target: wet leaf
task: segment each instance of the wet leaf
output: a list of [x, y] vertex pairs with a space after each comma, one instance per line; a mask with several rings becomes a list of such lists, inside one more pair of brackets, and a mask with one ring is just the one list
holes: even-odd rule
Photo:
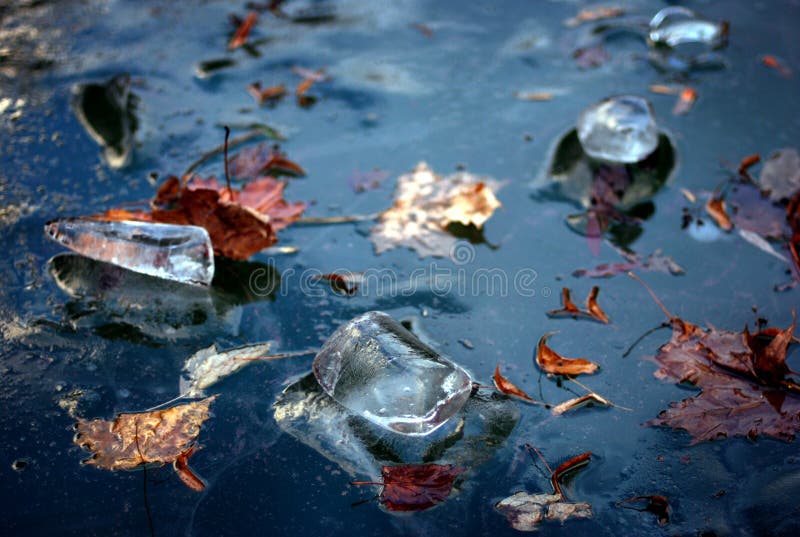
[[593, 22], [622, 16], [625, 12], [624, 8], [616, 7], [597, 7], [595, 8], [585, 8], [580, 10], [578, 14], [568, 19], [564, 20], [564, 24], [568, 27], [575, 27], [587, 22]]
[[766, 191], [773, 202], [787, 201], [800, 191], [800, 156], [795, 148], [784, 148], [773, 153], [763, 166], [759, 178], [759, 183], [762, 189]]
[[262, 89], [260, 82], [253, 82], [248, 87], [248, 91], [260, 106], [266, 103], [274, 103], [278, 101], [287, 94], [286, 87], [282, 84], [265, 88]]
[[505, 515], [509, 523], [514, 530], [529, 532], [536, 531], [543, 520], [556, 520], [563, 523], [572, 518], [580, 519], [593, 517], [590, 503], [571, 503], [565, 502], [562, 496], [557, 494], [530, 494], [526, 492], [518, 492], [502, 500], [495, 505], [495, 509]]
[[499, 364], [498, 364], [494, 373], [493, 378], [494, 385], [501, 393], [522, 399], [529, 402], [533, 402], [533, 399], [522, 390], [508, 380], [500, 373]]
[[250, 33], [258, 18], [257, 12], [251, 11], [243, 21], [239, 25], [231, 39], [228, 45], [228, 49], [232, 50], [242, 46], [247, 42]]
[[787, 349], [793, 338], [794, 322], [786, 330], [768, 329], [752, 334], [746, 329], [741, 333], [712, 328], [704, 330], [677, 317], [671, 317], [673, 332], [671, 340], [661, 347], [653, 360], [660, 366], [656, 373], [656, 377], [680, 383], [687, 382], [702, 390], [700, 394], [672, 404], [647, 424], [686, 430], [692, 437], [692, 443], [713, 440], [719, 437], [744, 436], [751, 438], [764, 435], [791, 442], [800, 427], [800, 385], [786, 376], [790, 372], [785, 362]]
[[600, 288], [596, 286], [592, 288], [587, 299], [587, 310], [582, 310], [575, 305], [570, 299], [570, 290], [567, 288], [562, 288], [562, 307], [558, 309], [546, 312], [549, 317], [561, 317], [568, 316], [576, 319], [583, 318], [589, 319], [604, 323], [609, 323], [608, 317], [599, 306], [596, 300]]
[[115, 420], [109, 421], [99, 419], [89, 420], [79, 419], [76, 425], [77, 433], [73, 442], [91, 451], [94, 456], [85, 460], [85, 464], [108, 470], [131, 470], [143, 465], [175, 463], [176, 470], [187, 485], [196, 490], [203, 490], [202, 480], [193, 474], [189, 477], [187, 473], [192, 473], [185, 462], [195, 449], [195, 441], [200, 432], [202, 424], [209, 418], [209, 406], [217, 396], [212, 396], [205, 399], [157, 411], [119, 414]]
[[[463, 473], [462, 469], [452, 465], [425, 464], [421, 465], [382, 466], [382, 481], [383, 488], [379, 497], [381, 502], [388, 511], [409, 512], [426, 510], [446, 500], [450, 494], [456, 477]], [[355, 482], [351, 484], [373, 484], [375, 483]]]
[[762, 64], [768, 67], [777, 71], [782, 77], [787, 78], [792, 78], [792, 70], [776, 57], [770, 55], [766, 55], [761, 58]]
[[642, 496], [635, 496], [621, 501], [616, 504], [619, 507], [641, 511], [651, 512], [656, 515], [659, 526], [664, 526], [670, 523], [670, 506], [667, 498], [660, 495], [646, 495]]
[[437, 175], [422, 161], [412, 173], [400, 176], [394, 195], [394, 205], [380, 215], [379, 221], [372, 229], [370, 237], [378, 254], [397, 247], [405, 247], [415, 250], [421, 258], [428, 256], [449, 256], [458, 239], [447, 232], [448, 225], [456, 223], [481, 229], [497, 208], [502, 206], [494, 195], [500, 184], [491, 178], [479, 177], [466, 172], [460, 172], [445, 176]]
[[756, 233], [745, 229], [739, 229], [738, 232], [741, 237], [746, 241], [764, 252], [785, 262], [789, 262], [787, 258], [775, 249], [773, 245], [765, 239]]
[[301, 166], [291, 160], [284, 154], [268, 143], [262, 143], [244, 149], [232, 157], [229, 162], [229, 171], [232, 176], [239, 179], [255, 179], [270, 174], [274, 175], [279, 174], [294, 176], [305, 176], [305, 171]]
[[766, 239], [783, 240], [789, 233], [786, 222], [784, 208], [771, 202], [762, 193], [760, 189], [748, 181], [734, 183], [727, 195], [726, 200], [733, 225], [738, 228], [754, 232]]
[[611, 56], [605, 49], [602, 44], [576, 49], [573, 53], [573, 57], [577, 65], [582, 69], [589, 69], [598, 67], [610, 60]]
[[681, 91], [672, 110], [673, 115], [685, 115], [690, 111], [697, 99], [697, 92], [695, 89], [687, 87], [682, 90]]
[[183, 397], [197, 397], [204, 396], [204, 390], [215, 384], [222, 379], [230, 375], [253, 362], [250, 359], [266, 355], [272, 347], [272, 341], [261, 344], [256, 344], [220, 352], [214, 344], [207, 348], [199, 350], [187, 359], [184, 365], [179, 389]]
[[575, 376], [581, 374], [592, 374], [596, 372], [599, 367], [596, 363], [580, 358], [564, 358], [547, 346], [546, 341], [554, 333], [550, 332], [543, 335], [538, 344], [535, 360], [537, 365], [549, 375], [558, 375]]
[[592, 269], [576, 269], [572, 274], [576, 277], [580, 277], [603, 278], [610, 277], [633, 270], [646, 270], [663, 272], [675, 275], [679, 275], [685, 273], [684, 269], [671, 258], [662, 254], [661, 250], [657, 250], [648, 256], [643, 258], [637, 253], [619, 249], [618, 251], [626, 260], [626, 262], [618, 263], [606, 263], [600, 264]]
[[733, 224], [727, 212], [727, 208], [724, 199], [712, 197], [708, 200], [705, 207], [708, 213], [722, 230], [729, 231], [733, 228]]

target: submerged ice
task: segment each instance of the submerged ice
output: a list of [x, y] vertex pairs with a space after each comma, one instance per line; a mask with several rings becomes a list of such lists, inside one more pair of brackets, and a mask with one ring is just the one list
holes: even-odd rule
[[642, 160], [654, 151], [658, 145], [659, 135], [651, 104], [644, 98], [633, 95], [621, 95], [607, 98], [590, 106], [580, 115], [577, 125], [577, 131], [580, 142], [584, 150], [590, 157], [617, 163], [634, 163]]

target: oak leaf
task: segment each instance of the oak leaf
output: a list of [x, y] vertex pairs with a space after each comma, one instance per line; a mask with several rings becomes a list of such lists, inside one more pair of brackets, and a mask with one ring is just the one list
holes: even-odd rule
[[539, 341], [537, 348], [535, 359], [537, 365], [549, 375], [558, 375], [575, 376], [581, 374], [592, 374], [596, 372], [599, 367], [596, 363], [580, 358], [564, 358], [547, 346], [546, 341], [552, 335], [552, 331], [543, 335]]
[[394, 197], [394, 205], [380, 215], [379, 221], [369, 233], [377, 254], [398, 247], [405, 247], [415, 250], [421, 258], [428, 256], [444, 257], [450, 255], [458, 239], [447, 232], [447, 227], [452, 224], [481, 228], [501, 204], [494, 195], [500, 184], [494, 179], [476, 176], [466, 172], [460, 172], [444, 176], [436, 174], [422, 161], [413, 172], [399, 177]]
[[119, 414], [113, 421], [99, 419], [89, 420], [79, 419], [75, 427], [77, 431], [74, 442], [92, 452], [93, 456], [83, 462], [106, 470], [131, 470], [144, 465], [161, 465], [173, 463], [183, 482], [196, 490], [202, 490], [203, 481], [191, 472], [186, 461], [196, 448], [195, 441], [200, 432], [202, 424], [209, 418], [209, 406], [217, 396], [212, 396], [202, 400], [175, 406], [166, 409], [147, 412]]

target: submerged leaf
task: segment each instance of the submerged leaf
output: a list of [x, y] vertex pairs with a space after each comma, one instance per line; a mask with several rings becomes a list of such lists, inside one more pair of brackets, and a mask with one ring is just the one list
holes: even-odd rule
[[193, 354], [185, 362], [179, 388], [181, 394], [185, 397], [196, 397], [204, 395], [204, 390], [226, 377], [236, 372], [251, 363], [253, 358], [259, 357], [267, 354], [272, 346], [272, 342], [261, 343], [220, 352], [214, 344]]
[[578, 277], [604, 278], [613, 276], [633, 270], [648, 270], [668, 273], [675, 275], [679, 275], [685, 272], [683, 268], [670, 257], [663, 255], [661, 250], [657, 250], [648, 256], [643, 257], [636, 253], [623, 250], [617, 250], [627, 261], [619, 263], [606, 263], [600, 264], [592, 269], [577, 269], [572, 272], [573, 276]]
[[279, 175], [304, 176], [305, 172], [303, 168], [291, 160], [283, 153], [277, 150], [275, 146], [268, 143], [261, 143], [244, 149], [232, 157], [229, 162], [230, 173], [233, 177], [241, 179], [255, 179], [268, 174]]
[[420, 257], [433, 256], [443, 257], [449, 255], [458, 240], [446, 231], [448, 225], [456, 223], [466, 226], [474, 225], [479, 230], [498, 207], [502, 206], [493, 193], [500, 185], [493, 179], [480, 177], [464, 172], [455, 173], [444, 177], [436, 174], [422, 161], [411, 174], [402, 175], [398, 180], [394, 198], [394, 205], [380, 215], [379, 221], [372, 229], [370, 236], [377, 254], [401, 246], [416, 250]]
[[508, 380], [500, 372], [499, 365], [498, 363], [493, 377], [493, 381], [496, 388], [502, 393], [510, 396], [517, 397], [526, 401], [532, 402], [534, 400], [522, 390]]
[[795, 148], [784, 148], [773, 153], [763, 166], [759, 178], [760, 187], [768, 192], [770, 200], [777, 202], [791, 199], [796, 193], [800, 192], [800, 155]]
[[585, 503], [566, 503], [560, 494], [530, 494], [526, 492], [518, 492], [502, 500], [495, 505], [495, 509], [505, 515], [512, 528], [518, 531], [532, 532], [538, 530], [542, 520], [557, 520], [562, 524], [571, 518], [589, 518], [593, 517], [591, 504]]
[[[89, 420], [79, 419], [76, 425], [77, 432], [74, 442], [92, 452], [93, 456], [85, 460], [85, 464], [108, 470], [131, 470], [143, 465], [175, 463], [182, 480], [196, 490], [202, 490], [202, 480], [191, 474], [193, 478], [187, 478], [185, 472], [189, 472], [186, 461], [196, 448], [194, 442], [199, 434], [202, 424], [209, 418], [209, 406], [217, 396], [212, 396], [205, 399], [157, 411], [119, 414], [115, 420], [109, 421], [99, 419]], [[193, 486], [186, 482], [193, 481]]]
[[537, 346], [535, 361], [539, 367], [549, 375], [560, 375], [573, 376], [581, 374], [592, 374], [596, 372], [599, 367], [596, 363], [580, 358], [564, 358], [547, 346], [546, 342], [552, 333], [552, 331], [542, 336]]
[[[641, 511], [651, 512], [656, 515], [660, 527], [669, 524], [671, 511], [668, 499], [660, 495], [645, 495], [643, 496], [635, 496], [621, 501], [616, 504], [619, 507]], [[646, 504], [642, 507], [637, 507], [635, 504], [640, 504], [646, 501]], [[633, 504], [635, 505], [625, 505], [627, 504]]]
[[449, 496], [456, 478], [463, 470], [452, 465], [426, 464], [416, 465], [382, 466], [383, 489], [380, 495], [380, 501], [390, 511], [420, 511], [428, 509], [444, 501]]

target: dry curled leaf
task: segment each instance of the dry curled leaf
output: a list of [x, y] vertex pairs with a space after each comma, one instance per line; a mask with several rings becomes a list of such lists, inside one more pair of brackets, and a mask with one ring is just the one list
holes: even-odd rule
[[459, 224], [480, 229], [501, 204], [494, 195], [500, 184], [493, 179], [476, 176], [466, 172], [460, 172], [445, 176], [436, 175], [423, 161], [410, 173], [399, 177], [394, 197], [394, 205], [380, 215], [379, 221], [372, 229], [370, 236], [377, 254], [401, 246], [415, 250], [420, 257], [433, 256], [443, 257], [450, 254], [458, 239], [447, 232], [448, 225]]
[[499, 364], [497, 364], [493, 377], [493, 381], [496, 388], [502, 393], [510, 396], [517, 397], [528, 402], [532, 402], [534, 400], [522, 390], [508, 380], [500, 373]]
[[546, 341], [552, 335], [552, 331], [542, 336], [537, 346], [537, 350], [535, 360], [537, 365], [549, 375], [558, 375], [575, 376], [581, 374], [592, 374], [596, 372], [599, 367], [596, 363], [580, 358], [564, 358], [547, 346]]
[[74, 442], [92, 452], [93, 456], [85, 460], [85, 464], [108, 470], [131, 470], [143, 465], [175, 463], [175, 469], [187, 485], [196, 490], [203, 490], [203, 481], [192, 473], [185, 462], [195, 449], [195, 441], [200, 432], [202, 424], [209, 418], [209, 406], [217, 396], [212, 396], [202, 400], [175, 406], [166, 409], [148, 412], [119, 414], [113, 422], [99, 419], [89, 420], [79, 419], [75, 427], [77, 431]]
[[706, 203], [705, 208], [708, 213], [722, 230], [729, 231], [733, 228], [733, 224], [728, 214], [726, 204], [723, 198], [712, 197]]
[[605, 406], [613, 406], [612, 402], [593, 392], [588, 394], [568, 400], [559, 404], [552, 408], [551, 413], [554, 415], [560, 415], [572, 410], [588, 405], [595, 404], [599, 404]]
[[242, 46], [247, 42], [250, 33], [258, 18], [258, 13], [252, 10], [247, 16], [239, 25], [231, 39], [228, 45], [228, 49], [232, 50]]
[[268, 87], [262, 89], [260, 82], [254, 82], [247, 87], [248, 91], [260, 106], [266, 103], [275, 103], [287, 94], [286, 87], [282, 84]]
[[595, 286], [591, 290], [587, 300], [587, 310], [582, 310], [573, 303], [570, 298], [570, 290], [567, 288], [562, 288], [562, 307], [558, 309], [547, 311], [548, 317], [561, 317], [568, 316], [576, 319], [581, 318], [591, 319], [604, 323], [609, 323], [609, 319], [597, 303], [597, 297], [599, 293], [599, 287]]

